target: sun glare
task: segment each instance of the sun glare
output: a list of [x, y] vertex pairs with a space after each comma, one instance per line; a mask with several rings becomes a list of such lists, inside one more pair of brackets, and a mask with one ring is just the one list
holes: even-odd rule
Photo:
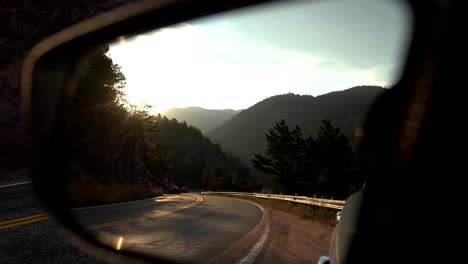
[[132, 106], [139, 108], [143, 108], [145, 106], [150, 105], [151, 107], [150, 113], [151, 112], [157, 112], [155, 113], [163, 112], [168, 109], [165, 108], [165, 107], [158, 103], [153, 100], [148, 96], [149, 95], [144, 93], [144, 90], [138, 89], [128, 89], [128, 85], [126, 91], [126, 99], [129, 105]]
[[[398, 68], [405, 31], [398, 31], [398, 24], [390, 28], [386, 36], [392, 35], [395, 41], [391, 42], [380, 40], [381, 32], [362, 33], [362, 23], [349, 24], [347, 30], [358, 32], [360, 36], [339, 35], [337, 29], [344, 25], [338, 20], [322, 30], [320, 15], [313, 19], [308, 15], [304, 18], [301, 9], [291, 10], [308, 22], [307, 26], [300, 20], [296, 21], [297, 27], [278, 27], [274, 19], [279, 13], [272, 17], [259, 15], [230, 17], [219, 17], [213, 20], [195, 21], [180, 24], [146, 33], [130, 38], [121, 37], [110, 46], [110, 54], [114, 62], [119, 65], [126, 78], [126, 99], [130, 104], [140, 106], [148, 104], [153, 106], [152, 112], [163, 112], [171, 108], [195, 106], [211, 109], [245, 109], [270, 96], [289, 93], [318, 95], [359, 85], [391, 85], [398, 76]], [[387, 17], [388, 21], [400, 21], [401, 14]], [[382, 50], [386, 51], [385, 56], [375, 56]], [[368, 35], [372, 33], [374, 37], [370, 41]]]
[[[192, 106], [194, 100], [200, 99], [198, 95], [187, 92], [181, 93], [181, 87], [193, 87], [193, 81], [192, 74], [184, 72], [185, 68], [181, 66], [181, 61], [186, 60], [191, 60], [188, 53], [186, 57], [178, 56], [173, 52], [169, 52], [179, 45], [184, 45], [189, 39], [194, 37], [194, 32], [198, 28], [189, 24], [182, 24], [173, 28], [168, 28], [140, 35], [132, 39], [125, 39], [122, 37], [110, 47], [110, 55], [122, 68], [127, 80], [127, 84], [125, 90], [126, 98], [129, 104], [138, 106], [142, 106], [148, 104], [153, 107], [151, 111], [158, 113], [163, 112], [173, 107], [181, 107]], [[139, 68], [134, 66], [139, 64]]]

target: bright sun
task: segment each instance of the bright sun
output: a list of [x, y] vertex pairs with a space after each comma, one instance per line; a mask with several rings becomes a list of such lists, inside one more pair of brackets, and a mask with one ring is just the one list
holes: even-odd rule
[[131, 89], [132, 86], [126, 86], [125, 92], [126, 96], [125, 97], [128, 103], [137, 107], [141, 107], [145, 105], [151, 105], [152, 107], [150, 111], [152, 113], [161, 113], [173, 107], [173, 103], [167, 102], [167, 104], [163, 104], [159, 101], [155, 101], [154, 95], [150, 91], [143, 89]]

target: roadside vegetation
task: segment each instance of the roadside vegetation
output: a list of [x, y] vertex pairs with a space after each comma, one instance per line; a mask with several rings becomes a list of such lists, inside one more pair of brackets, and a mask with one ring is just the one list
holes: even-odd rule
[[255, 154], [252, 160], [253, 167], [263, 173], [271, 176], [271, 184], [275, 193], [290, 194], [332, 196], [336, 198], [346, 197], [360, 188], [363, 182], [359, 177], [357, 165], [354, 159], [354, 154], [347, 137], [327, 119], [322, 119], [317, 138], [310, 135], [304, 136], [301, 128], [297, 125], [293, 128], [289, 127], [283, 118], [266, 133], [267, 148], [264, 154]]

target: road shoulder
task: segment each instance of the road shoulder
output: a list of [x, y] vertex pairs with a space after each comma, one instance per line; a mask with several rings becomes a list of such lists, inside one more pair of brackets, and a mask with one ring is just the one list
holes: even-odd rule
[[[328, 255], [330, 240], [334, 226], [323, 222], [307, 219], [303, 219], [296, 215], [279, 210], [263, 204], [258, 204], [264, 211], [262, 219], [252, 231], [247, 234], [244, 238], [220, 255], [213, 259], [210, 263], [236, 263], [240, 264], [263, 263], [317, 263], [318, 259], [323, 255]], [[262, 242], [260, 251], [254, 253], [255, 257], [253, 260], [250, 255], [256, 246], [258, 248], [259, 242]], [[267, 231], [267, 236], [266, 241], [261, 241], [265, 235]]]

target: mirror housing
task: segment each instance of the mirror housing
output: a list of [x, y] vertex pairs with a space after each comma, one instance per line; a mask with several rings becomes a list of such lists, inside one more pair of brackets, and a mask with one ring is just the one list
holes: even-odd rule
[[[80, 227], [66, 208], [66, 201], [62, 200], [64, 183], [61, 176], [64, 170], [64, 157], [63, 153], [66, 139], [62, 138], [60, 128], [63, 124], [63, 111], [66, 94], [66, 88], [72, 80], [67, 79], [69, 72], [73, 71], [77, 58], [91, 47], [114, 40], [123, 35], [130, 36], [152, 29], [169, 25], [202, 16], [270, 1], [247, 0], [243, 1], [238, 0], [230, 1], [178, 1], [164, 0], [162, 1], [145, 1], [122, 7], [116, 10], [81, 23], [61, 32], [38, 44], [27, 57], [23, 67], [22, 84], [23, 107], [25, 114], [31, 147], [32, 161], [32, 176], [36, 192], [58, 222], [71, 231], [69, 235], [75, 237], [87, 246], [118, 255], [122, 254], [145, 261], [156, 261], [160, 263], [171, 263], [166, 260], [118, 251], [113, 248], [102, 245]], [[426, 31], [418, 31], [421, 25], [427, 25], [424, 19], [419, 19], [425, 16], [419, 16], [415, 28], [418, 38], [422, 37], [421, 41], [411, 47], [410, 61], [405, 70], [415, 75], [423, 57], [423, 50], [414, 50], [420, 43], [425, 43]], [[328, 261], [327, 257], [323, 257], [320, 261]], [[338, 219], [338, 213], [337, 218], [342, 224], [344, 219]], [[405, 75], [407, 82], [411, 79]], [[411, 1], [415, 7], [416, 1]]]

